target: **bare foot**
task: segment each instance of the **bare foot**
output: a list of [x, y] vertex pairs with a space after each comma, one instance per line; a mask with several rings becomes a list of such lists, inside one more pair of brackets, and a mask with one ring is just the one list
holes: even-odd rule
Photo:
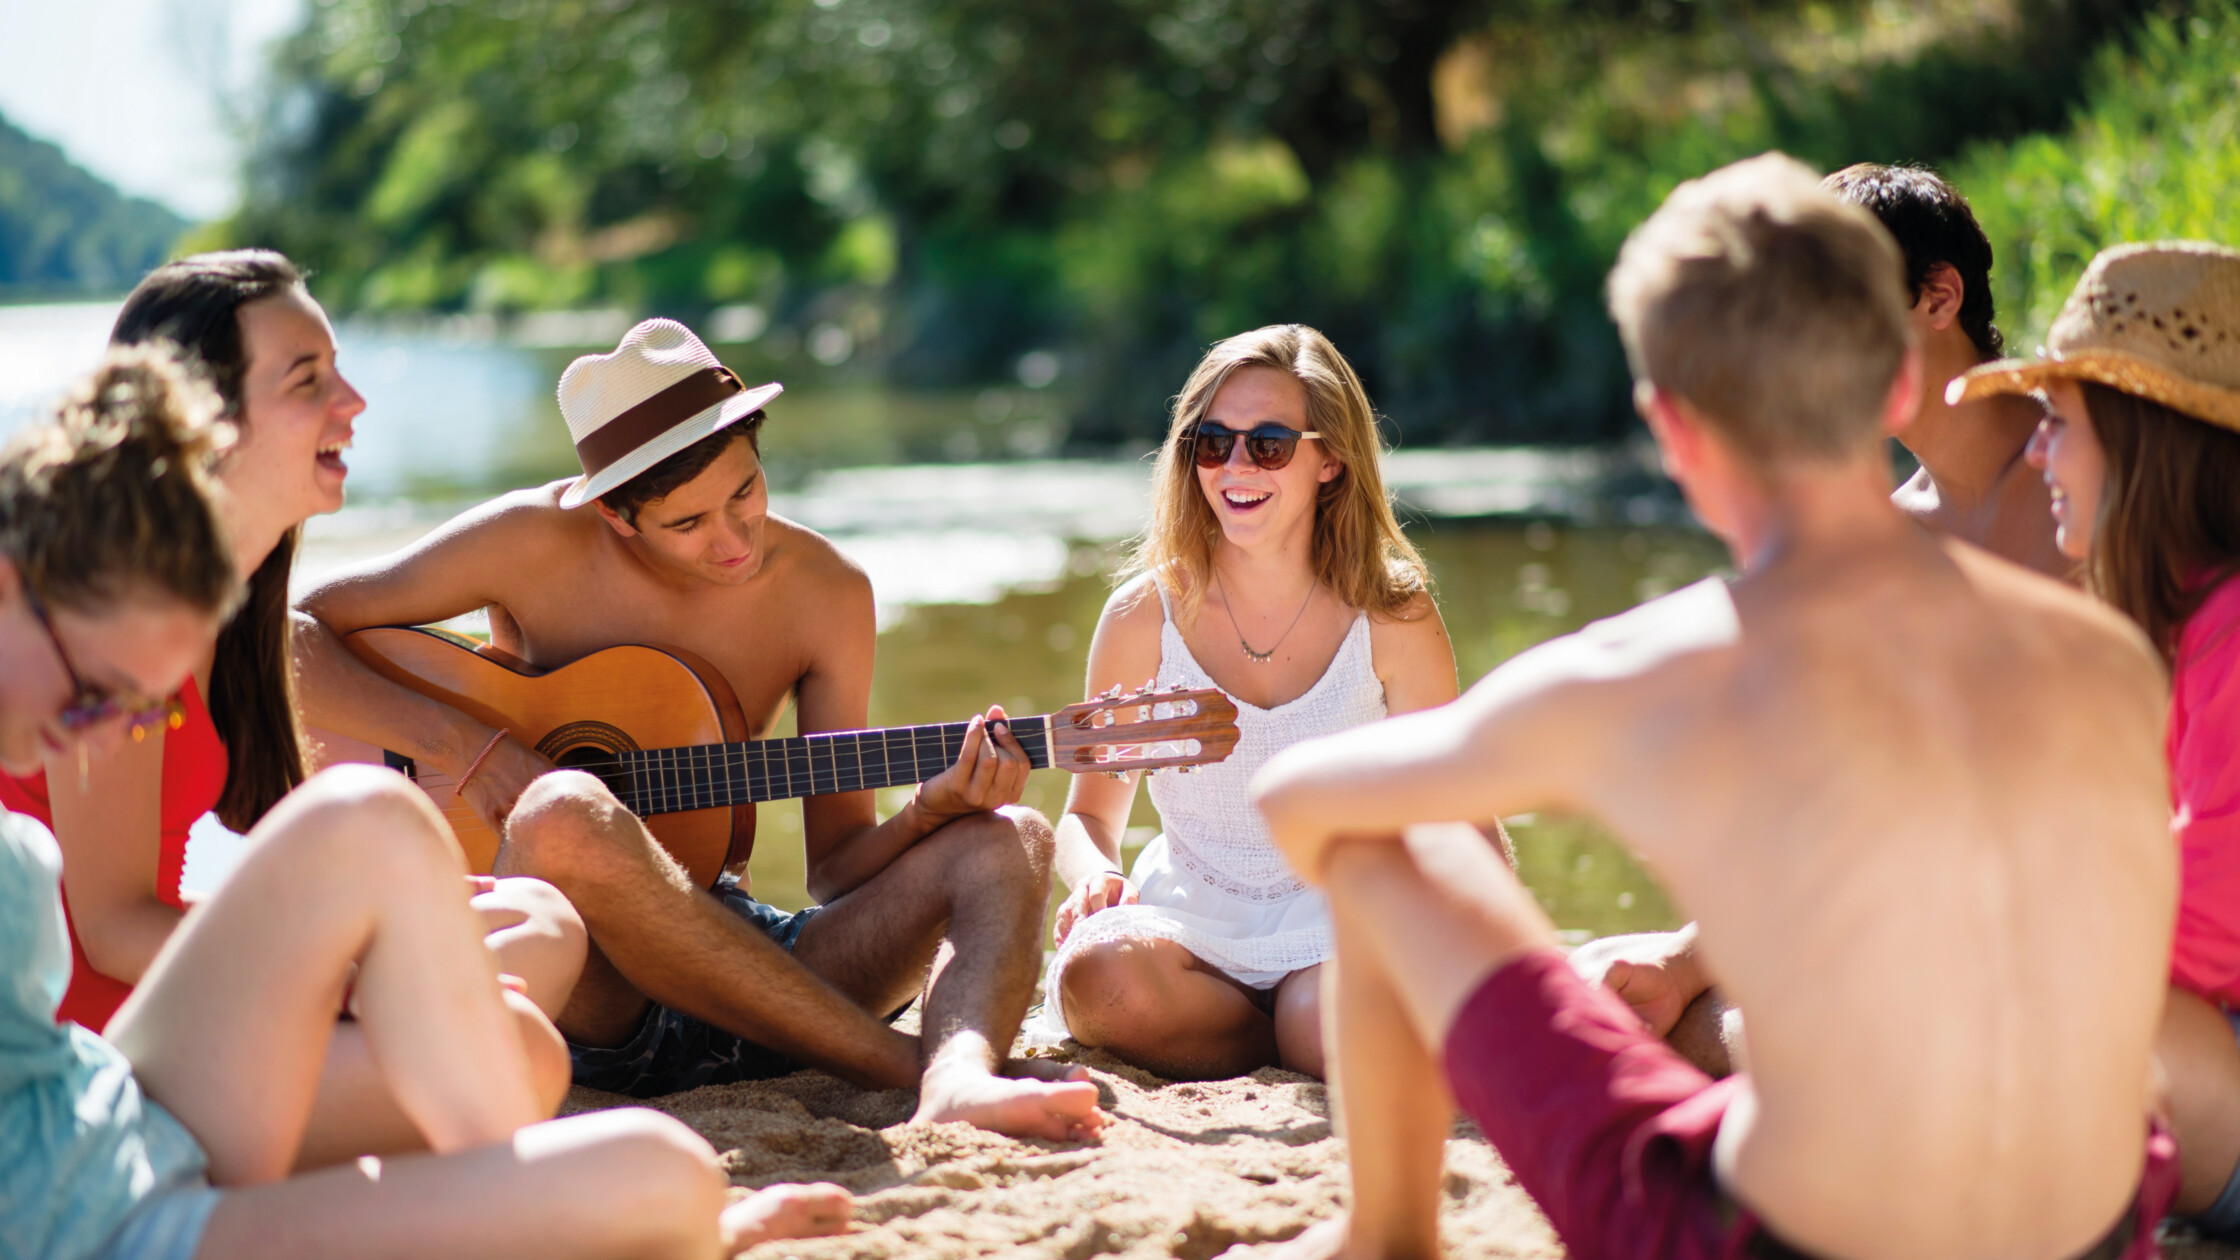
[[1606, 987], [1626, 1001], [1652, 1032], [1661, 1037], [1670, 1035], [1684, 1012], [1711, 984], [1696, 955], [1693, 923], [1677, 931], [1633, 934], [1602, 938], [1580, 946], [1571, 956], [1572, 967], [1583, 977]]
[[719, 1223], [726, 1255], [733, 1255], [759, 1243], [775, 1239], [823, 1236], [846, 1232], [852, 1211], [852, 1197], [846, 1189], [830, 1183], [773, 1185], [728, 1205], [721, 1214]]
[[1100, 1109], [1097, 1087], [1085, 1079], [1021, 1080], [995, 1075], [973, 1062], [952, 1058], [929, 1067], [921, 1082], [920, 1104], [912, 1120], [919, 1122], [965, 1121], [985, 1129], [1015, 1137], [1037, 1137], [1060, 1140], [1091, 1138], [1111, 1119]]
[[1219, 1260], [1338, 1260], [1348, 1254], [1347, 1245], [1349, 1241], [1348, 1218], [1340, 1217], [1315, 1223], [1299, 1235], [1279, 1243], [1249, 1244], [1239, 1243], [1221, 1254]]
[[1005, 1077], [1053, 1082], [1066, 1081], [1088, 1081], [1092, 1079], [1086, 1066], [1049, 1059], [1014, 1057], [1004, 1062], [1001, 1072]]

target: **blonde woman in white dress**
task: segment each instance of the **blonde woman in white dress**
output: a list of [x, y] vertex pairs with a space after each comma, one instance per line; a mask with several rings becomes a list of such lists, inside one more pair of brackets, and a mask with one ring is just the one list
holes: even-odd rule
[[1211, 1079], [1276, 1065], [1318, 1076], [1324, 1071], [1318, 974], [1334, 950], [1324, 897], [1297, 880], [1275, 849], [1245, 790], [1250, 777], [1274, 751], [1307, 738], [1450, 700], [1458, 693], [1451, 644], [1427, 588], [1426, 567], [1393, 518], [1378, 466], [1381, 447], [1369, 403], [1352, 368], [1320, 332], [1287, 324], [1239, 334], [1209, 350], [1180, 393], [1155, 475], [1153, 519], [1094, 634], [1087, 671], [1090, 694], [1144, 682], [1218, 687], [1238, 701], [1240, 742], [1227, 761], [1184, 775], [1161, 771], [1149, 787], [1166, 829], [1123, 875], [1119, 847], [1140, 777], [1077, 776], [1057, 833], [1057, 871], [1071, 891], [1058, 913], [1042, 1026], [1171, 1078]]

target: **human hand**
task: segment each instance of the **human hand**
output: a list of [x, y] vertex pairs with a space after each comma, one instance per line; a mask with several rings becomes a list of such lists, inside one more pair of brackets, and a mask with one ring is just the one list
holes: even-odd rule
[[956, 763], [920, 786], [915, 801], [917, 808], [937, 825], [962, 816], [1016, 803], [1023, 792], [1030, 764], [1026, 753], [1011, 732], [1000, 704], [971, 719]]
[[1678, 932], [1639, 933], [1602, 938], [1580, 946], [1569, 959], [1575, 971], [1588, 981], [1601, 984], [1626, 1001], [1651, 1032], [1662, 1038], [1669, 1034], [1687, 1008], [1711, 983], [1696, 955], [1693, 925]]
[[1075, 925], [1088, 917], [1113, 906], [1137, 903], [1139, 897], [1135, 886], [1118, 871], [1103, 871], [1089, 877], [1071, 891], [1056, 913], [1053, 934], [1053, 945], [1062, 945]]
[[488, 751], [458, 794], [490, 826], [502, 836], [505, 821], [521, 794], [533, 779], [558, 768], [550, 761], [508, 734]]

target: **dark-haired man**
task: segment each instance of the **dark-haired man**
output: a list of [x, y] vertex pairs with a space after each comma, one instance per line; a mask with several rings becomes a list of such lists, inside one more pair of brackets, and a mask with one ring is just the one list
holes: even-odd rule
[[2049, 493], [2042, 478], [2026, 465], [2022, 454], [2044, 411], [2031, 397], [2010, 395], [1952, 407], [1945, 402], [1945, 384], [1972, 367], [2000, 356], [2004, 340], [1996, 324], [1989, 278], [1994, 249], [1964, 199], [1948, 182], [1925, 168], [1861, 163], [1827, 176], [1823, 185], [1841, 199], [1869, 210], [1894, 237], [1904, 257], [1910, 315], [1924, 363], [1918, 415], [1897, 437], [1921, 464], [1892, 498], [1901, 509], [1933, 528], [2047, 575], [2069, 581], [2075, 567], [2055, 547]]
[[[336, 637], [368, 626], [424, 624], [487, 608], [494, 643], [535, 666], [552, 669], [614, 645], [655, 642], [697, 653], [730, 682], [754, 736], [767, 735], [791, 699], [801, 733], [862, 728], [867, 716], [876, 624], [868, 579], [817, 533], [770, 513], [755, 435], [776, 384], [747, 391], [682, 324], [652, 319], [632, 329], [614, 353], [579, 358], [561, 379], [560, 399], [585, 475], [504, 496], [443, 526], [412, 547], [332, 577], [302, 600], [301, 687], [308, 721], [409, 755], [454, 779], [474, 807], [504, 829], [498, 869], [545, 878], [573, 900], [592, 937], [585, 973], [557, 1022], [569, 1039], [578, 1084], [644, 1097], [815, 1066], [875, 1088], [920, 1087], [920, 1120], [965, 1120], [1007, 1133], [1062, 1138], [1094, 1130], [1102, 1118], [1088, 1082], [1009, 1079], [998, 1073], [1034, 985], [1053, 833], [1042, 816], [1016, 806], [1028, 766], [998, 707], [975, 719], [957, 764], [926, 783], [902, 811], [879, 822], [870, 791], [809, 797], [803, 804], [809, 890], [826, 903], [792, 916], [750, 899], [728, 872], [712, 894], [699, 887], [597, 779], [564, 770], [464, 713], [382, 679], [357, 661]], [[898, 1034], [880, 1019], [924, 989], [923, 1041]]]

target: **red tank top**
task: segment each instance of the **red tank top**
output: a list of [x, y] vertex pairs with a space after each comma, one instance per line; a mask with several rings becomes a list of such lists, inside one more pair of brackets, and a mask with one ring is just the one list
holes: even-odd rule
[[[179, 730], [165, 732], [160, 803], [160, 843], [155, 888], [160, 901], [175, 907], [183, 906], [180, 891], [189, 831], [196, 820], [216, 806], [230, 769], [227, 752], [191, 677], [180, 693], [185, 718]], [[94, 970], [84, 951], [73, 922], [68, 923], [73, 959], [72, 979], [57, 1013], [58, 1022], [72, 1021], [99, 1032], [129, 994], [133, 986]], [[0, 805], [11, 811], [32, 816], [51, 829], [53, 821], [44, 773], [21, 778], [0, 773]], [[69, 902], [63, 897], [67, 922]]]

